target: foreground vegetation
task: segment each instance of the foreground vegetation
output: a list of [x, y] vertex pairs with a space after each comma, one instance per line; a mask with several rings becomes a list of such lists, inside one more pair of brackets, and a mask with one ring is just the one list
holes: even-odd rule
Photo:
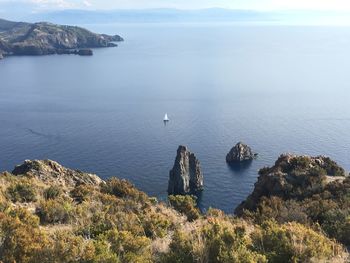
[[[225, 215], [221, 210], [211, 209], [204, 215], [197, 210], [195, 200], [189, 196], [169, 196], [169, 204], [162, 203], [138, 190], [127, 181], [116, 178], [112, 178], [104, 182], [80, 172], [67, 169], [52, 161], [27, 162], [25, 167], [15, 168], [14, 174], [6, 173], [0, 174], [0, 262], [49, 262], [130, 263], [162, 262], [167, 263], [214, 262], [346, 262], [347, 252], [341, 244], [324, 234], [320, 227], [309, 223], [308, 216], [304, 220], [281, 218], [276, 215], [280, 210], [267, 210], [267, 206], [245, 214], [246, 219]], [[336, 195], [341, 195], [339, 188], [327, 197], [321, 196], [316, 202], [326, 202], [321, 206], [327, 211], [331, 204], [333, 208], [323, 222], [328, 222], [337, 217], [341, 208], [328, 201]], [[341, 226], [329, 224], [329, 233], [336, 229], [346, 238], [349, 230], [343, 226], [350, 223], [346, 218]], [[319, 205], [307, 207], [321, 209]], [[342, 199], [345, 207], [347, 201]], [[344, 241], [336, 235], [339, 241]]]

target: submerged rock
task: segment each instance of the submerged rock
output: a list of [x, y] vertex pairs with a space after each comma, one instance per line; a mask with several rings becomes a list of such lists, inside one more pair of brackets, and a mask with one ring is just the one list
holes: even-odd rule
[[83, 56], [91, 56], [93, 55], [93, 51], [90, 49], [81, 49], [78, 51], [78, 55]]
[[344, 180], [346, 175], [345, 171], [333, 161], [330, 158], [322, 156], [313, 157], [307, 156], [298, 156], [289, 154], [285, 154], [280, 156], [273, 167], [262, 168], [259, 172], [258, 180], [251, 195], [235, 209], [235, 213], [241, 215], [245, 209], [248, 210], [255, 210], [263, 197], [269, 198], [273, 196], [281, 198], [284, 200], [291, 199], [302, 200], [318, 193], [322, 192], [327, 184], [336, 180]]
[[197, 159], [194, 154], [189, 151], [186, 146], [179, 146], [176, 157], [174, 165], [172, 171], [171, 169], [169, 174], [168, 195], [181, 195], [195, 193], [199, 191], [203, 190], [203, 175], [200, 167], [200, 163]]
[[12, 174], [17, 175], [22, 175], [30, 177], [35, 177], [41, 180], [46, 183], [53, 183], [64, 186], [73, 187], [80, 184], [97, 185], [103, 182], [97, 175], [86, 173], [79, 171], [66, 168], [54, 161], [48, 160], [27, 160], [21, 165], [16, 166], [12, 173]]
[[257, 154], [252, 152], [251, 148], [245, 144], [244, 145], [241, 141], [234, 146], [226, 156], [226, 162], [229, 163], [238, 163], [246, 161], [250, 161], [254, 159], [257, 155]]

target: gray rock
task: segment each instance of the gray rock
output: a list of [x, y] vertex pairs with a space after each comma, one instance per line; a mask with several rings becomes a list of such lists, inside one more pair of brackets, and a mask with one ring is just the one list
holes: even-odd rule
[[250, 161], [254, 159], [257, 155], [258, 154], [253, 153], [250, 147], [245, 144], [244, 145], [241, 141], [234, 146], [226, 156], [226, 162], [229, 163], [238, 163], [246, 161]]
[[203, 175], [200, 167], [200, 163], [197, 159], [194, 154], [189, 151], [186, 146], [179, 146], [176, 157], [174, 165], [172, 170], [170, 170], [169, 176], [168, 195], [182, 195], [195, 193], [199, 191], [203, 190]]
[[93, 185], [97, 186], [103, 182], [97, 175], [86, 173], [79, 171], [66, 168], [54, 161], [48, 160], [27, 160], [21, 165], [16, 166], [12, 173], [12, 174], [17, 175], [21, 175], [29, 177], [35, 177], [39, 179], [48, 184], [52, 183], [64, 186], [71, 187], [81, 184]]

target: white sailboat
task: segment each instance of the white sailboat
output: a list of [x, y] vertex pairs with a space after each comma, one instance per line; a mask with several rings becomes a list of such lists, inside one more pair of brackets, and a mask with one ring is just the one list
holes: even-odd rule
[[169, 120], [167, 113], [166, 113], [163, 120], [164, 122], [168, 122]]

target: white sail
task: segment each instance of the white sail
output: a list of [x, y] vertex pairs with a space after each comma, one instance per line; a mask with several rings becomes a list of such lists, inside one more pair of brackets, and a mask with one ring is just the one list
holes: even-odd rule
[[167, 113], [166, 113], [164, 117], [164, 121], [169, 121], [169, 119]]

